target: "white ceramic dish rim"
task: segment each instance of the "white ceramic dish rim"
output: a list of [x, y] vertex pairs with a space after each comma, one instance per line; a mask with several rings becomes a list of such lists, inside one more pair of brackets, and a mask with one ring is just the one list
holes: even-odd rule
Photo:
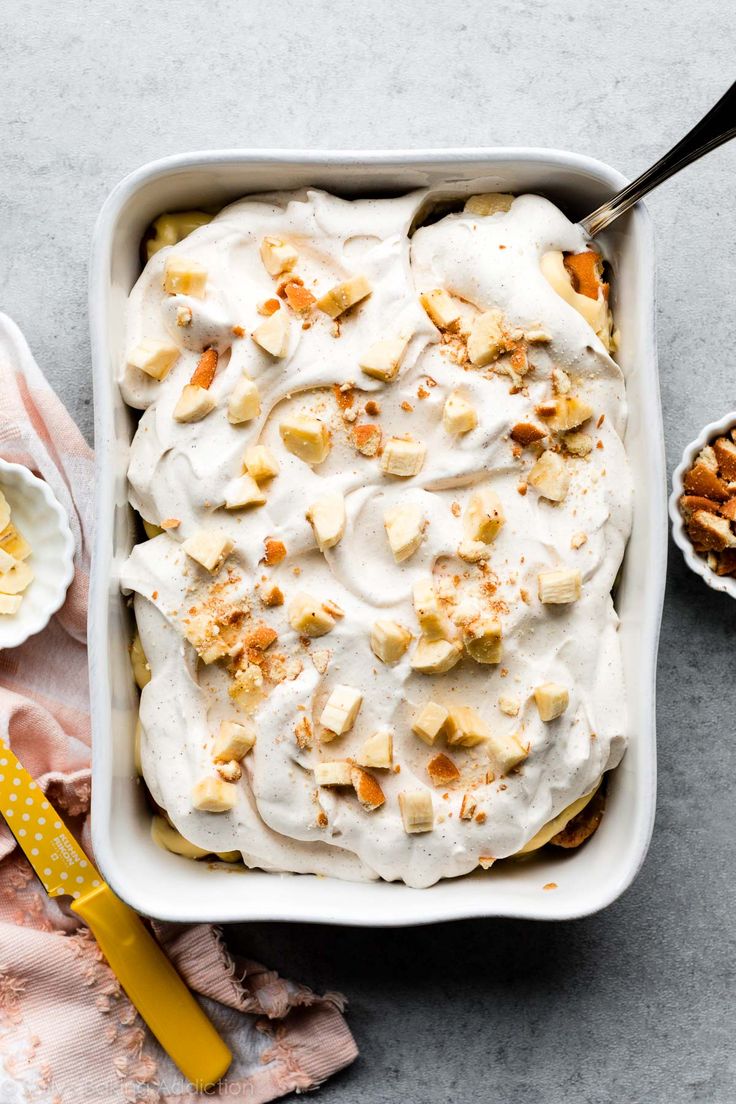
[[[666, 520], [665, 481], [664, 446], [659, 399], [654, 318], [654, 254], [651, 225], [643, 206], [634, 211], [641, 279], [648, 299], [639, 364], [647, 365], [645, 388], [650, 423], [648, 532], [646, 575], [637, 640], [641, 654], [642, 686], [649, 680], [640, 714], [648, 720], [637, 739], [644, 740], [647, 768], [636, 781], [639, 805], [629, 844], [628, 866], [570, 901], [550, 895], [521, 901], [512, 892], [490, 895], [487, 886], [470, 876], [421, 891], [387, 883], [358, 884], [323, 878], [318, 904], [304, 902], [299, 888], [302, 875], [245, 874], [253, 893], [230, 893], [215, 906], [208, 906], [205, 881], [199, 880], [199, 894], [183, 893], [185, 876], [177, 873], [155, 893], [143, 891], [131, 867], [124, 871], [112, 843], [113, 790], [122, 782], [113, 777], [112, 700], [108, 666], [108, 622], [110, 595], [106, 542], [111, 540], [114, 513], [113, 458], [122, 445], [113, 427], [113, 388], [107, 347], [108, 301], [114, 231], [127, 203], [150, 182], [188, 172], [215, 173], [220, 168], [314, 171], [314, 175], [359, 169], [406, 172], [406, 181], [394, 191], [416, 186], [410, 175], [446, 170], [446, 189], [460, 191], [451, 170], [477, 170], [478, 177], [493, 177], [493, 168], [545, 165], [550, 171], [576, 173], [605, 189], [617, 190], [626, 179], [601, 161], [560, 151], [524, 147], [467, 150], [363, 151], [220, 150], [178, 155], [147, 164], [123, 180], [112, 192], [98, 217], [91, 255], [90, 316], [94, 368], [97, 459], [96, 504], [97, 529], [90, 609], [90, 665], [93, 725], [93, 840], [98, 863], [113, 888], [139, 911], [168, 920], [224, 922], [263, 919], [383, 926], [408, 925], [483, 916], [504, 916], [534, 919], [567, 919], [591, 914], [611, 903], [629, 887], [644, 860], [653, 828], [656, 787], [655, 700], [656, 660], [666, 569]], [[256, 888], [269, 878], [270, 889], [261, 897]], [[353, 903], [365, 897], [373, 907]], [[618, 771], [627, 771], [626, 759]]]
[[[2, 489], [4, 476], [10, 475], [20, 482], [31, 495], [41, 498], [49, 519], [53, 518], [60, 541], [60, 554], [53, 567], [55, 585], [46, 604], [37, 608], [34, 615], [32, 604], [23, 602], [19, 611], [12, 619], [5, 617], [0, 628], [0, 650], [17, 647], [44, 629], [52, 617], [62, 607], [74, 574], [74, 539], [65, 512], [47, 483], [36, 476], [25, 466], [0, 459], [0, 489]], [[43, 556], [43, 551], [33, 539], [30, 531], [24, 534], [30, 538], [36, 565]]]
[[679, 508], [679, 500], [684, 491], [684, 478], [699, 452], [716, 437], [726, 434], [736, 425], [736, 411], [732, 411], [721, 419], [707, 424], [696, 439], [685, 447], [681, 461], [672, 474], [672, 492], [669, 499], [669, 511], [673, 540], [682, 553], [688, 567], [704, 581], [713, 590], [725, 593], [736, 600], [736, 578], [716, 575], [708, 565], [706, 559], [695, 551], [687, 533], [683, 517]]

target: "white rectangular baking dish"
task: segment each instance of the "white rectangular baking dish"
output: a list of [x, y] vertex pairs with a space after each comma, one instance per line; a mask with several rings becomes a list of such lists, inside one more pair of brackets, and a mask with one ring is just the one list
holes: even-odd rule
[[120, 397], [112, 375], [122, 347], [125, 298], [140, 272], [140, 240], [151, 220], [163, 211], [224, 204], [249, 193], [314, 185], [346, 195], [396, 194], [427, 185], [448, 198], [493, 190], [543, 193], [576, 219], [596, 206], [626, 181], [617, 171], [588, 158], [554, 150], [508, 149], [399, 152], [216, 151], [171, 157], [142, 167], [117, 186], [103, 207], [95, 230], [91, 263], [90, 308], [94, 379], [97, 466], [95, 551], [89, 626], [93, 727], [93, 840], [97, 861], [114, 890], [141, 913], [177, 921], [236, 921], [268, 919], [374, 925], [403, 925], [479, 916], [563, 919], [590, 914], [612, 902], [630, 885], [645, 857], [653, 824], [656, 784], [655, 705], [656, 656], [666, 569], [666, 509], [664, 451], [656, 359], [653, 238], [648, 215], [641, 206], [617, 222], [604, 239], [615, 273], [615, 310], [622, 337], [619, 358], [627, 377], [630, 412], [626, 442], [635, 478], [634, 523], [617, 594], [629, 712], [630, 746], [609, 787], [608, 807], [600, 829], [585, 847], [570, 854], [552, 855], [415, 890], [400, 884], [355, 884], [322, 877], [267, 874], [192, 862], [160, 850], [149, 838], [149, 812], [133, 764], [133, 733], [138, 707], [127, 651], [131, 630], [130, 614], [119, 592], [119, 571], [133, 540], [133, 522], [126, 495], [126, 470], [133, 419]]

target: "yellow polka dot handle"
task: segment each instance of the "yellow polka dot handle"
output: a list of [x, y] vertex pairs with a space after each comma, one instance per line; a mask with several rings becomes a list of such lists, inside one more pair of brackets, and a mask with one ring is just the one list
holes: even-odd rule
[[86, 921], [108, 962], [129, 997], [166, 1052], [199, 1091], [217, 1083], [229, 1068], [233, 1056], [170, 962], [135, 912], [114, 895], [42, 792], [6, 744], [0, 741], [0, 811], [50, 896], [68, 895], [73, 898], [72, 909]]

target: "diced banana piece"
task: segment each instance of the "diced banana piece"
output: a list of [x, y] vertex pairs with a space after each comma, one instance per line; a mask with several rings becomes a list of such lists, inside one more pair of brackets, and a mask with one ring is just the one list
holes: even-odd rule
[[569, 701], [569, 693], [566, 687], [549, 682], [535, 688], [534, 696], [540, 719], [544, 722], [552, 721], [562, 715], [568, 707]]
[[383, 619], [375, 622], [370, 635], [370, 646], [375, 655], [385, 664], [393, 664], [399, 661], [407, 650], [412, 638], [411, 632], [396, 621]]
[[478, 417], [475, 407], [458, 392], [454, 391], [448, 396], [443, 409], [443, 424], [447, 432], [453, 436], [467, 433], [477, 427]]
[[502, 631], [500, 622], [493, 618], [480, 618], [469, 623], [463, 627], [463, 642], [466, 652], [477, 662], [483, 664], [496, 664], [500, 662], [502, 651]]
[[167, 375], [179, 356], [179, 349], [175, 344], [149, 339], [145, 339], [131, 352], [127, 362], [157, 380], [163, 380]]
[[207, 271], [204, 267], [185, 256], [171, 255], [166, 261], [164, 271], [164, 289], [167, 294], [172, 295], [182, 294], [198, 298], [204, 298], [206, 293]]
[[268, 236], [263, 239], [260, 248], [260, 255], [265, 268], [270, 275], [275, 277], [293, 269], [298, 259], [298, 254], [295, 248], [278, 237]]
[[459, 746], [472, 747], [482, 743], [489, 739], [491, 731], [474, 708], [466, 706], [461, 706], [450, 710], [446, 726], [448, 744], [452, 746]]
[[552, 840], [554, 836], [561, 832], [578, 814], [582, 812], [595, 795], [599, 788], [601, 779], [594, 785], [592, 790], [582, 796], [567, 806], [555, 817], [544, 825], [515, 855], [521, 855], [536, 851]]
[[193, 788], [191, 796], [193, 807], [200, 811], [216, 813], [231, 811], [237, 803], [238, 791], [237, 785], [223, 781], [219, 778], [207, 776], [199, 781]]
[[248, 448], [245, 453], [244, 463], [247, 473], [258, 483], [265, 481], [276, 476], [279, 471], [279, 462], [270, 447], [262, 445], [255, 445]]
[[427, 576], [416, 580], [413, 586], [413, 602], [416, 615], [425, 636], [430, 639], [442, 638], [446, 639], [453, 636], [453, 628], [448, 618], [442, 609], [431, 578]]
[[148, 539], [151, 540], [160, 535], [164, 530], [160, 526], [148, 521], [144, 518], [141, 519], [145, 533]]
[[289, 349], [290, 327], [289, 318], [286, 309], [279, 309], [258, 326], [252, 333], [252, 338], [258, 345], [275, 358], [284, 358], [288, 356]]
[[467, 342], [467, 349], [470, 362], [476, 367], [482, 367], [496, 360], [506, 349], [507, 342], [504, 330], [504, 319], [501, 311], [495, 308], [476, 316], [472, 323]]
[[538, 573], [538, 597], [541, 602], [547, 604], [568, 604], [576, 601], [581, 597], [582, 587], [582, 577], [580, 571], [576, 569], [560, 569]]
[[196, 385], [188, 384], [185, 385], [173, 411], [173, 417], [177, 422], [188, 423], [201, 420], [211, 412], [217, 405], [216, 401], [208, 390]]
[[359, 366], [366, 375], [387, 382], [391, 381], [396, 377], [407, 342], [403, 337], [381, 339], [375, 342], [359, 360]]
[[34, 573], [28, 564], [20, 560], [15, 560], [13, 566], [8, 570], [0, 574], [0, 594], [11, 595], [21, 594], [30, 584], [34, 577]]
[[335, 617], [326, 604], [304, 592], [298, 592], [292, 599], [288, 607], [288, 616], [290, 625], [296, 632], [311, 637], [320, 637], [334, 628], [336, 621]]
[[463, 526], [466, 538], [471, 541], [477, 541], [487, 544], [494, 541], [505, 522], [505, 516], [501, 502], [497, 494], [487, 486], [477, 490], [471, 495], [465, 508]]
[[354, 688], [346, 685], [337, 685], [332, 691], [327, 700], [320, 717], [320, 724], [336, 735], [342, 735], [352, 728], [361, 706], [363, 698], [361, 692]]
[[459, 307], [447, 291], [439, 288], [420, 294], [420, 301], [429, 317], [438, 329], [445, 331], [457, 329], [461, 316]]
[[415, 476], [423, 467], [426, 454], [426, 447], [420, 442], [395, 437], [391, 437], [386, 443], [381, 460], [381, 467], [384, 472], [405, 478]]
[[399, 803], [404, 829], [407, 834], [415, 834], [430, 831], [434, 828], [434, 811], [431, 793], [427, 790], [419, 791], [404, 791], [399, 794]]
[[356, 759], [357, 763], [361, 766], [380, 769], [390, 769], [393, 761], [393, 736], [390, 730], [379, 730], [365, 741], [361, 750]]
[[0, 548], [0, 573], [3, 573], [14, 567], [17, 562], [16, 558]]
[[529, 751], [528, 747], [522, 746], [517, 734], [501, 735], [496, 734], [489, 737], [486, 744], [489, 756], [500, 774], [505, 774], [527, 758]]
[[[5, 526], [0, 533], [0, 547], [15, 559], [26, 559], [31, 553], [31, 547], [17, 528], [6, 521]], [[3, 502], [7, 508], [7, 516], [10, 517], [10, 511], [4, 498], [0, 502], [0, 515], [4, 516]]]
[[227, 533], [218, 529], [209, 529], [196, 531], [192, 536], [183, 542], [182, 546], [185, 553], [209, 571], [214, 572], [218, 570], [226, 558], [234, 548], [234, 543]]
[[581, 431], [571, 431], [563, 435], [562, 439], [565, 449], [574, 456], [583, 457], [587, 455], [592, 451], [593, 445], [593, 440], [589, 433]]
[[12, 595], [0, 594], [0, 615], [13, 615], [19, 611], [22, 601], [22, 595]]
[[318, 786], [352, 786], [352, 764], [347, 760], [337, 760], [335, 761], [324, 761], [316, 765], [314, 769], [315, 780]]
[[252, 420], [260, 414], [261, 408], [259, 391], [255, 383], [247, 377], [243, 377], [237, 381], [230, 396], [228, 407], [228, 420], [233, 424], [238, 424]]
[[400, 563], [406, 560], [414, 554], [422, 543], [425, 525], [425, 519], [419, 507], [411, 503], [394, 506], [385, 512], [384, 521], [389, 543], [395, 562]]
[[346, 516], [344, 498], [340, 492], [333, 492], [325, 495], [314, 502], [308, 509], [306, 513], [307, 519], [312, 525], [319, 548], [322, 552], [337, 545], [344, 535], [346, 523]]
[[216, 762], [226, 762], [233, 761], [240, 762], [255, 744], [256, 738], [255, 728], [251, 722], [237, 722], [225, 719], [221, 724], [213, 745], [212, 756]]
[[317, 307], [334, 319], [337, 318], [350, 308], [370, 295], [372, 290], [371, 284], [364, 275], [357, 275], [333, 287], [317, 301]]
[[229, 649], [226, 637], [220, 633], [220, 628], [217, 623], [216, 618], [205, 610], [203, 610], [188, 618], [184, 630], [184, 634], [187, 640], [193, 645], [204, 664], [208, 665], [228, 654]]
[[186, 839], [161, 816], [153, 816], [151, 824], [151, 837], [157, 846], [172, 853], [194, 860], [205, 857], [209, 852]]
[[214, 853], [221, 862], [230, 863], [242, 862], [243, 861], [241, 852], [237, 850], [231, 850], [229, 851], [223, 851]]
[[152, 226], [154, 235], [146, 242], [147, 260], [162, 248], [174, 245], [185, 238], [197, 228], [210, 222], [214, 216], [200, 211], [189, 211], [163, 214], [156, 219]]
[[554, 432], [563, 432], [577, 428], [593, 415], [593, 408], [575, 395], [559, 395], [555, 399], [544, 402], [537, 409], [537, 413], [549, 426]]
[[437, 738], [445, 729], [449, 714], [445, 707], [432, 701], [428, 701], [421, 708], [414, 718], [411, 727], [413, 732], [429, 746], [433, 746]]
[[484, 193], [469, 197], [464, 206], [464, 212], [479, 216], [487, 216], [501, 212], [508, 212], [515, 198], [512, 194], [500, 193]]
[[129, 651], [134, 678], [138, 688], [141, 690], [150, 682], [152, 675], [138, 632], [136, 632], [131, 643]]
[[532, 468], [527, 477], [527, 482], [538, 490], [541, 496], [555, 502], [560, 502], [566, 497], [569, 487], [570, 479], [567, 467], [559, 453], [548, 450], [543, 452]]
[[282, 441], [287, 450], [305, 462], [311, 464], [319, 464], [323, 462], [329, 453], [331, 445], [329, 432], [325, 424], [318, 418], [308, 415], [293, 415], [281, 421], [279, 425], [279, 430]]
[[458, 642], [441, 639], [431, 639], [423, 635], [419, 640], [411, 660], [411, 668], [423, 674], [440, 674], [449, 671], [461, 658], [462, 648]]
[[257, 506], [264, 505], [267, 501], [266, 496], [256, 481], [251, 475], [246, 473], [235, 479], [228, 486], [224, 505], [227, 510], [244, 508], [250, 506]]

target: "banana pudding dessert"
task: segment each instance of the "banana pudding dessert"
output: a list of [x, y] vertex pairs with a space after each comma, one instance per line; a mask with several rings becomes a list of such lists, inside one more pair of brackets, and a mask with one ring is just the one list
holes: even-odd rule
[[147, 530], [121, 570], [138, 625], [132, 656], [141, 693], [137, 741], [140, 770], [159, 812], [153, 829], [161, 845], [192, 858], [216, 855], [264, 870], [396, 880], [421, 888], [551, 843], [574, 847], [596, 828], [602, 811], [602, 780], [625, 753], [627, 723], [617, 617], [611, 595], [630, 529], [632, 487], [623, 442], [626, 402], [601, 255], [554, 205], [539, 196], [487, 194], [470, 197], [462, 210], [414, 230], [428, 195], [349, 200], [312, 190], [245, 198], [213, 216], [198, 212], [161, 216], [147, 242], [149, 260], [128, 301], [125, 353], [119, 380], [126, 402], [141, 413], [129, 455], [129, 498]]

